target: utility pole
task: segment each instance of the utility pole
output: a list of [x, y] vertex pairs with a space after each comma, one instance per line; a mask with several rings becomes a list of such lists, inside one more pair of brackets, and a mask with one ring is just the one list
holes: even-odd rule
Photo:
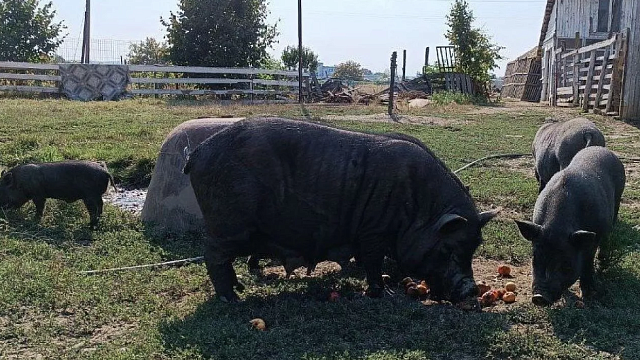
[[83, 37], [82, 49], [81, 58], [81, 63], [89, 63], [90, 59], [90, 0], [86, 0], [86, 5], [84, 22]]
[[299, 103], [303, 104], [303, 61], [302, 54], [303, 50], [302, 33], [302, 0], [298, 0], [298, 71], [299, 79], [298, 77], [299, 83]]

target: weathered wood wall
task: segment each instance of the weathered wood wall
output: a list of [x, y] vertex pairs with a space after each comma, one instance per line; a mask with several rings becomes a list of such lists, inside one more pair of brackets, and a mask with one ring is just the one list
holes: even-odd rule
[[620, 24], [630, 24], [623, 27], [629, 27], [629, 37], [627, 59], [625, 73], [623, 81], [624, 85], [623, 100], [621, 108], [621, 116], [625, 118], [640, 119], [640, 3], [636, 0], [628, 1], [628, 6], [623, 9], [623, 18]]
[[[576, 32], [580, 37], [580, 47], [610, 38], [610, 32], [597, 32], [598, 14], [598, 6], [599, 0], [557, 0], [549, 16], [549, 20], [546, 26], [547, 31], [542, 42], [543, 72], [542, 101], [554, 99], [559, 94], [553, 94], [551, 90], [555, 87], [556, 77], [555, 54], [560, 50], [574, 49]], [[640, 0], [614, 0], [620, 7], [620, 32], [629, 31], [627, 42], [628, 52], [625, 67], [624, 85], [620, 107], [620, 115], [625, 118], [640, 118]], [[613, 0], [609, 12], [613, 11]], [[554, 57], [549, 60], [548, 55]]]

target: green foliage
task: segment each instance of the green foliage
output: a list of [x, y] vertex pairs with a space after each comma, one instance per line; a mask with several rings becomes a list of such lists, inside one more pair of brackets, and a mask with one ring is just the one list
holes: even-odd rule
[[335, 78], [349, 80], [359, 81], [363, 80], [364, 72], [360, 64], [351, 60], [340, 64], [336, 66], [336, 69], [332, 77]]
[[458, 72], [464, 73], [469, 75], [477, 86], [481, 88], [490, 80], [489, 72], [497, 67], [497, 61], [503, 58], [500, 54], [501, 47], [495, 44], [491, 43], [491, 39], [481, 29], [472, 27], [474, 19], [473, 13], [470, 9], [466, 0], [455, 0], [452, 6], [450, 14], [447, 17], [447, 25], [450, 27], [445, 35], [452, 45], [456, 46], [456, 52]]
[[241, 67], [259, 67], [267, 56], [267, 49], [271, 47], [277, 35], [276, 25], [270, 25], [266, 23], [268, 13], [266, 0], [179, 0], [179, 10], [175, 13], [171, 12], [169, 19], [161, 19], [161, 23], [167, 28], [167, 37], [169, 45], [169, 61], [175, 65], [196, 66]]
[[[281, 57], [282, 62], [287, 69], [292, 70], [297, 70], [299, 60], [298, 56], [299, 52], [297, 46], [287, 46], [283, 51]], [[302, 55], [302, 61], [303, 69], [309, 70], [310, 72], [314, 72], [317, 70], [318, 62], [318, 57], [313, 51], [308, 48], [303, 46]]]
[[464, 94], [459, 92], [445, 91], [437, 92], [432, 95], [432, 100], [434, 104], [439, 105], [448, 105], [454, 103], [461, 105], [469, 104], [480, 105], [486, 105], [488, 102], [485, 96], [475, 95]]
[[127, 58], [129, 64], [149, 65], [156, 64], [162, 64], [167, 63], [168, 57], [168, 46], [163, 42], [159, 42], [155, 39], [148, 36], [145, 40], [138, 43], [131, 44]]
[[54, 23], [53, 19], [56, 13], [52, 8], [51, 1], [40, 7], [39, 0], [0, 0], [0, 61], [45, 62], [49, 62], [55, 51], [62, 42], [64, 37], [59, 36], [65, 27], [62, 22]]

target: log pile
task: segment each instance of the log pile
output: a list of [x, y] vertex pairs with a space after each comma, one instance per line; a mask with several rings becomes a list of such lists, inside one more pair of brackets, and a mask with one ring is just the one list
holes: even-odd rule
[[319, 91], [314, 92], [316, 93], [322, 94], [315, 100], [328, 103], [345, 103], [368, 104], [376, 98], [376, 94], [370, 94], [364, 93], [357, 88], [352, 87], [338, 79], [330, 79], [320, 86]]

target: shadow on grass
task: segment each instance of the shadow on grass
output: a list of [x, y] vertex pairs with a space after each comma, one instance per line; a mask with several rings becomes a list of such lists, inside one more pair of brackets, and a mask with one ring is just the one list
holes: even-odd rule
[[[503, 316], [489, 313], [466, 313], [451, 306], [439, 305], [427, 307], [402, 295], [388, 296], [382, 299], [370, 299], [357, 294], [358, 285], [341, 284], [340, 292], [345, 295], [335, 302], [327, 302], [327, 290], [341, 280], [332, 274], [318, 278], [280, 280], [281, 284], [276, 280], [267, 288], [279, 290], [278, 295], [251, 293], [241, 303], [229, 305], [217, 300], [211, 300], [200, 305], [193, 313], [182, 319], [172, 319], [160, 324], [161, 337], [168, 355], [188, 353], [197, 357], [263, 359], [340, 358], [359, 358], [374, 354], [393, 354], [394, 358], [409, 354], [423, 358], [436, 354], [446, 354], [460, 359], [466, 355], [482, 353], [496, 332], [503, 331], [508, 325]], [[264, 319], [268, 329], [263, 332], [251, 329], [248, 321], [258, 317]]]
[[596, 299], [587, 302], [585, 309], [577, 309], [572, 303], [563, 308], [549, 309], [548, 313], [556, 334], [559, 339], [582, 345], [587, 345], [598, 350], [618, 354], [624, 359], [637, 359], [640, 353], [640, 304], [637, 300], [640, 290], [640, 231], [635, 230], [632, 224], [621, 220], [616, 226], [616, 230], [611, 238], [613, 250], [611, 266], [600, 272], [597, 278], [599, 285], [599, 294]]
[[[93, 239], [93, 232], [88, 225], [89, 221], [89, 216], [83, 205], [70, 204], [54, 200], [48, 200], [45, 209], [43, 220], [37, 222], [34, 218], [35, 209], [30, 202], [28, 205], [16, 210], [10, 210], [3, 212], [3, 217], [9, 226], [6, 230], [7, 235], [19, 240], [27, 242], [32, 241], [42, 241], [54, 247], [63, 248], [69, 245], [69, 241], [89, 244]], [[75, 224], [70, 226], [70, 219], [77, 219]]]

